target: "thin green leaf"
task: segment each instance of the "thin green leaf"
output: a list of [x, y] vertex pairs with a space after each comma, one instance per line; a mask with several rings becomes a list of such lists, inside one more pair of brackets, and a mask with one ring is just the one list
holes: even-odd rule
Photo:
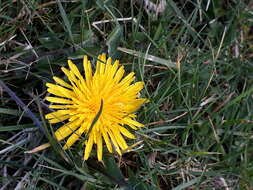
[[48, 179], [43, 177], [39, 177], [39, 180], [41, 180], [47, 183], [52, 185], [53, 186], [58, 188], [59, 189], [64, 190], [68, 190], [68, 189], [60, 185], [55, 182], [52, 181]]
[[113, 30], [108, 37], [107, 42], [106, 40], [106, 44], [108, 47], [108, 52], [111, 57], [114, 57], [117, 51], [117, 48], [120, 42], [120, 40], [122, 37], [122, 28], [118, 23], [115, 28]]
[[195, 178], [185, 183], [181, 184], [176, 187], [171, 189], [172, 190], [179, 190], [186, 189], [186, 188], [191, 186], [197, 183], [198, 183], [201, 178], [202, 177], [198, 177], [196, 178]]
[[73, 44], [74, 42], [74, 38], [72, 33], [71, 26], [66, 13], [64, 9], [60, 0], [57, 0], [57, 2], [60, 12], [62, 18], [65, 26], [72, 42]]
[[25, 124], [23, 125], [19, 125], [5, 126], [0, 126], [0, 132], [9, 131], [20, 130], [28, 128], [35, 128], [35, 125], [33, 124]]
[[147, 54], [137, 51], [125, 48], [119, 47], [117, 48], [118, 50], [123, 52], [140, 58], [149, 60], [149, 61], [164, 65], [168, 67], [176, 68], [176, 63], [169, 60], [166, 60], [149, 54]]

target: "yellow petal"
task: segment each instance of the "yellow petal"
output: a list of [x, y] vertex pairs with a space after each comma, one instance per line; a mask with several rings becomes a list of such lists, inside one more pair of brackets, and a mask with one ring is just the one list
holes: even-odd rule
[[117, 59], [112, 66], [110, 73], [110, 76], [113, 78], [117, 70], [119, 65], [119, 61]]
[[68, 149], [80, 138], [84, 131], [85, 131], [86, 127], [85, 125], [82, 125], [79, 129], [74, 132], [68, 139], [66, 143], [63, 148], [64, 149]]
[[60, 117], [50, 119], [49, 122], [49, 123], [53, 124], [54, 123], [58, 123], [70, 118], [72, 116], [68, 115], [64, 115], [62, 116], [58, 116]]
[[123, 76], [125, 71], [124, 70], [124, 66], [121, 66], [115, 75], [114, 80], [117, 84], [120, 80], [121, 80]]
[[102, 137], [100, 133], [96, 134], [97, 136], [97, 156], [99, 161], [103, 160], [102, 159], [102, 155], [103, 149], [102, 144], [103, 140], [102, 142]]
[[130, 83], [134, 81], [135, 77], [133, 76], [135, 75], [134, 72], [129, 73], [123, 80], [122, 78], [122, 80], [118, 85], [118, 87], [123, 86], [128, 87]]
[[58, 89], [48, 88], [47, 91], [52, 94], [56, 96], [65, 97], [67, 96], [64, 96], [64, 94], [57, 90]]
[[110, 137], [110, 139], [111, 139], [116, 151], [117, 151], [120, 156], [121, 154], [121, 152], [118, 144], [113, 134], [114, 133], [109, 130], [108, 133]]
[[130, 113], [137, 111], [141, 106], [143, 104], [148, 101], [148, 99], [142, 98], [138, 99], [136, 99], [127, 105], [125, 106], [125, 110]]
[[102, 55], [100, 55], [97, 57], [96, 68], [94, 76], [98, 76], [96, 75], [100, 74], [100, 67], [102, 63], [100, 60], [101, 60]]
[[53, 77], [54, 81], [60, 85], [66, 87], [70, 89], [73, 87], [67, 83], [63, 80], [57, 77]]
[[100, 73], [98, 74], [103, 75], [105, 70], [105, 65], [106, 64], [102, 63], [100, 65]]
[[90, 83], [90, 82], [92, 75], [92, 70], [90, 61], [89, 61], [87, 56], [84, 56], [83, 61], [83, 65], [85, 73], [86, 82], [89, 83]]
[[77, 105], [49, 105], [49, 108], [54, 109], [65, 109], [69, 108], [70, 109], [74, 109], [78, 107]]
[[73, 115], [70, 119], [69, 117], [69, 121], [74, 121], [79, 119], [80, 118], [80, 114], [76, 114], [78, 115]]
[[80, 126], [80, 120], [74, 120], [76, 121], [69, 122], [64, 125], [58, 129], [56, 130], [55, 135], [56, 139], [59, 141], [60, 141], [71, 134], [72, 133]]
[[108, 151], [112, 153], [112, 146], [108, 136], [107, 131], [106, 133], [103, 129], [102, 134], [107, 147]]
[[128, 146], [125, 141], [121, 134], [120, 134], [118, 130], [114, 129], [113, 131], [112, 129], [115, 138], [118, 144], [122, 150], [124, 150], [128, 148]]
[[123, 120], [125, 124], [129, 125], [133, 125], [137, 127], [143, 127], [144, 125], [136, 121], [131, 119], [132, 118], [127, 117], [126, 116]]
[[72, 85], [76, 83], [77, 82], [77, 78], [76, 80], [74, 73], [73, 75], [73, 72], [72, 72], [67, 69], [63, 67], [61, 67], [61, 69], [68, 78], [68, 79], [71, 83]]
[[57, 110], [59, 111], [52, 112], [48, 114], [45, 115], [45, 118], [48, 119], [57, 118], [61, 116], [67, 115], [68, 114], [72, 111], [70, 110]]
[[123, 135], [131, 139], [135, 139], [135, 136], [126, 129], [124, 127], [120, 126], [118, 126], [118, 128]]
[[84, 156], [84, 160], [87, 160], [89, 158], [92, 147], [94, 142], [93, 135], [91, 132], [88, 138], [88, 141], [85, 148]]
[[102, 53], [100, 58], [101, 58], [102, 63], [106, 63], [106, 54], [104, 53]]
[[68, 98], [75, 96], [74, 92], [58, 85], [53, 84], [49, 83], [46, 83], [46, 85], [48, 88], [48, 92], [49, 92], [55, 95], [59, 96], [70, 97]]
[[112, 59], [113, 58], [109, 57], [106, 62], [105, 73], [106, 74], [108, 74], [112, 66], [111, 63], [112, 63]]
[[137, 82], [133, 84], [134, 85], [129, 86], [126, 93], [131, 94], [136, 94], [143, 89], [144, 85], [144, 82]]
[[106, 54], [102, 53], [104, 54], [99, 55], [97, 59], [97, 63], [96, 68], [95, 75], [100, 74], [100, 75], [104, 74], [105, 68], [106, 58]]
[[90, 110], [88, 107], [80, 106], [77, 110], [77, 112], [82, 113], [91, 112], [91, 108]]
[[53, 103], [68, 104], [73, 104], [73, 101], [67, 99], [55, 97], [46, 97], [46, 100]]
[[49, 88], [56, 88], [54, 87], [59, 86], [51, 83], [46, 83], [46, 86]]
[[70, 69], [79, 79], [83, 79], [83, 78], [80, 72], [79, 71], [79, 70], [75, 64], [70, 60], [68, 60], [68, 64]]
[[87, 96], [77, 87], [73, 87], [73, 89], [76, 95], [76, 97], [71, 97], [73, 101], [78, 102], [79, 105], [79, 102], [84, 102], [87, 98]]

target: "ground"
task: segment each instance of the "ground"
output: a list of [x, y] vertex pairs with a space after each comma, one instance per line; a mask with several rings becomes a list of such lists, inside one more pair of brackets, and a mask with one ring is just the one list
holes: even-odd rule
[[[152, 189], [172, 190], [189, 189], [253, 189], [253, 62], [253, 5], [251, 1], [225, 1], [211, 0], [176, 1], [168, 0], [146, 1], [134, 0], [130, 1], [76, 0], [69, 1], [31, 0], [0, 0], [0, 156], [0, 189], [80, 189], [84, 190], [103, 189]], [[137, 120], [146, 125], [137, 131], [128, 129], [138, 137], [134, 140], [130, 139], [126, 142], [133, 148], [121, 156], [104, 151], [102, 163], [97, 161], [95, 146], [89, 159], [84, 162], [82, 143], [77, 143], [69, 150], [62, 151], [63, 143], [54, 142], [53, 132], [59, 125], [50, 125], [43, 116], [50, 111], [45, 97], [49, 95], [46, 90], [46, 82], [53, 82], [52, 77], [57, 76], [66, 80], [60, 68], [67, 65], [67, 60], [71, 59], [82, 72], [82, 59], [85, 54], [94, 59], [101, 53], [106, 53], [115, 60], [118, 58], [128, 73], [132, 71], [136, 73], [136, 81], [145, 81], [145, 86], [140, 95], [150, 100], [137, 111]], [[50, 141], [52, 146], [36, 153], [24, 153]]]

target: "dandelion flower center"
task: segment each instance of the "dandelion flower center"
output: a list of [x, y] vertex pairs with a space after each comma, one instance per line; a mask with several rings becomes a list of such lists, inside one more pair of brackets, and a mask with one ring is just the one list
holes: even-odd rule
[[[96, 69], [93, 74], [91, 64], [86, 55], [83, 60], [84, 74], [83, 76], [73, 62], [69, 60], [68, 63], [69, 69], [62, 67], [62, 70], [67, 77], [69, 82], [67, 82], [57, 77], [53, 77], [56, 84], [47, 83], [47, 91], [53, 95], [46, 98], [48, 101], [54, 103], [48, 107], [57, 110], [46, 115], [46, 119], [51, 123], [57, 123], [65, 121], [65, 124], [55, 131], [55, 136], [58, 141], [68, 138], [66, 143], [63, 148], [68, 149], [84, 134], [88, 135], [84, 150], [84, 160], [88, 159], [92, 150], [93, 145], [96, 144], [98, 161], [102, 160], [103, 145], [104, 141], [109, 152], [113, 152], [114, 148], [118, 154], [129, 147], [128, 146], [123, 136], [132, 139], [136, 137], [127, 129], [127, 126], [135, 130], [144, 125], [135, 120], [136, 116], [135, 112], [139, 109], [141, 105], [147, 101], [147, 99], [138, 97], [144, 85], [143, 81], [134, 83], [135, 77], [133, 71], [123, 78], [125, 73], [124, 66], [119, 66], [119, 61], [112, 62], [111, 58], [106, 59], [106, 53], [98, 56], [96, 65]], [[103, 108], [93, 127], [90, 129], [93, 121], [99, 112], [100, 108]]]

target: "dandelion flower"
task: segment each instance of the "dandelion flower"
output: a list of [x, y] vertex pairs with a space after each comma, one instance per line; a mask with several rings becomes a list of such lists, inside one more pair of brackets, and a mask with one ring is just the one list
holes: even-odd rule
[[[136, 73], [132, 72], [123, 78], [125, 71], [124, 66], [120, 66], [118, 59], [113, 64], [111, 58], [106, 59], [106, 54], [102, 54], [98, 56], [96, 64], [96, 69], [93, 75], [91, 63], [85, 55], [83, 61], [84, 73], [84, 77], [80, 72], [77, 67], [72, 61], [68, 60], [69, 69], [62, 67], [61, 69], [67, 76], [69, 83], [57, 77], [53, 77], [56, 84], [48, 83], [45, 85], [48, 87], [47, 91], [55, 96], [47, 98], [45, 99], [53, 104], [48, 107], [57, 110], [45, 116], [51, 124], [57, 123], [65, 121], [65, 124], [55, 131], [55, 136], [58, 141], [68, 138], [63, 149], [69, 149], [76, 141], [84, 136], [87, 138], [84, 150], [84, 160], [88, 159], [92, 150], [93, 145], [96, 144], [98, 161], [102, 161], [103, 144], [105, 144], [109, 152], [113, 153], [113, 147], [120, 156], [123, 150], [129, 149], [124, 137], [132, 139], [136, 137], [125, 127], [129, 127], [136, 130], [144, 125], [135, 120], [136, 116], [135, 112], [139, 109], [141, 105], [148, 100], [144, 98], [139, 98], [139, 93], [143, 88], [144, 82], [134, 82]], [[96, 116], [97, 116], [95, 123], [93, 123]]]

